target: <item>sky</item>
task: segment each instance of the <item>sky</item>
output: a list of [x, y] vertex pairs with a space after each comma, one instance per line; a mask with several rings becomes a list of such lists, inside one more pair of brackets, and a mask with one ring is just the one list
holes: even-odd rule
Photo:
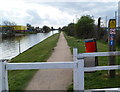
[[60, 27], [67, 26], [68, 24], [73, 22], [76, 23], [79, 18], [84, 15], [90, 15], [94, 19], [96, 24], [97, 24], [97, 20], [100, 16], [102, 19], [102, 24], [104, 27], [106, 23], [106, 15], [108, 20], [112, 18], [115, 18], [115, 11], [118, 11], [118, 1], [120, 0], [0, 0], [0, 24], [4, 24], [1, 22], [7, 20], [13, 22], [14, 22], [19, 25], [24, 25], [24, 26], [28, 23], [34, 26], [38, 26], [41, 27], [45, 25], [49, 26], [50, 27]]

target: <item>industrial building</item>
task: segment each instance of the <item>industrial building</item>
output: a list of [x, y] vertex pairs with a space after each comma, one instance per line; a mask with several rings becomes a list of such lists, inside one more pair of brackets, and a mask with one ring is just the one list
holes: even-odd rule
[[17, 32], [15, 33], [20, 32], [26, 32], [27, 31], [27, 27], [25, 26], [15, 25], [17, 26], [0, 26], [0, 31], [9, 32], [7, 31]]

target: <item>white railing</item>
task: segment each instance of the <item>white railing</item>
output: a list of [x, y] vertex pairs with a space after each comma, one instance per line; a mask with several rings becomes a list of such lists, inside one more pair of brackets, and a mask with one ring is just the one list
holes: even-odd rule
[[78, 51], [77, 48], [74, 48], [73, 52], [74, 58], [73, 57], [74, 61], [75, 63], [76, 61], [77, 66], [78, 67], [74, 68], [74, 83], [73, 81], [74, 85], [74, 90], [84, 90], [84, 72], [96, 71], [103, 70], [113, 70], [120, 69], [120, 65], [105, 66], [101, 66], [91, 67], [84, 67], [84, 58], [87, 57], [103, 56], [111, 56], [120, 55], [120, 51], [112, 52], [101, 52], [87, 53], [79, 53], [78, 55]]
[[73, 69], [73, 77], [74, 90], [84, 90], [84, 72], [89, 71], [107, 70], [113, 70], [120, 69], [120, 65], [109, 66], [105, 66], [89, 67], [84, 67], [84, 57], [102, 56], [111, 56], [120, 55], [120, 52], [102, 52], [88, 53], [84, 53], [78, 54], [77, 49], [76, 47], [73, 51], [73, 58], [74, 62], [51, 62], [35, 63], [9, 63], [5, 61], [7, 60], [1, 60], [0, 63], [0, 92], [3, 90], [9, 90], [8, 85], [8, 78], [7, 71], [10, 70], [20, 70], [37, 69]]

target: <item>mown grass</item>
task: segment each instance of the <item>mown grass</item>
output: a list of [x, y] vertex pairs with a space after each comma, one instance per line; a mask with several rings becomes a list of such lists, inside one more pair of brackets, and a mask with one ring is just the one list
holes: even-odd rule
[[[108, 71], [99, 71], [92, 73], [85, 73], [85, 89], [90, 89], [105, 88], [109, 88], [120, 87], [120, 70], [116, 70], [116, 74], [115, 78], [109, 78], [108, 75]], [[78, 39], [74, 37], [68, 36], [65, 34], [65, 38], [67, 39], [68, 44], [70, 47], [71, 51], [73, 51], [73, 48], [76, 48], [74, 47], [78, 48], [78, 52], [80, 53], [84, 53], [85, 52], [84, 39]], [[101, 41], [97, 41], [97, 44], [98, 52], [108, 52], [108, 44], [104, 42]], [[104, 66], [108, 65], [108, 57], [98, 57], [98, 61], [100, 62], [98, 62], [100, 66]], [[120, 56], [116, 56], [116, 64], [120, 64]], [[68, 90], [73, 90], [73, 84], [69, 86]], [[117, 45], [117, 50], [119, 50], [120, 52], [120, 47], [118, 46]]]
[[[16, 62], [16, 63], [21, 62], [45, 62], [50, 56], [52, 52], [54, 47], [55, 47], [59, 37], [59, 34], [56, 34], [52, 36], [43, 41], [36, 45], [31, 48], [23, 53], [22, 53], [11, 60], [11, 63]], [[10, 90], [24, 90], [28, 84], [29, 82], [37, 71], [38, 70], [17, 70], [15, 71], [9, 71], [8, 76], [9, 74], [9, 86]]]

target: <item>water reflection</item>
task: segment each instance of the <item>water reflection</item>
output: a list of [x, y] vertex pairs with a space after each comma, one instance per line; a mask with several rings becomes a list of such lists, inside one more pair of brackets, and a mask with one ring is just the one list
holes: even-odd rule
[[18, 55], [19, 53], [19, 42], [20, 44], [20, 51], [23, 52], [33, 46], [42, 41], [53, 34], [58, 33], [58, 31], [55, 31], [52, 33], [53, 32], [45, 33], [31, 34], [17, 37], [11, 38], [7, 39], [9, 38], [4, 39], [0, 39], [0, 59], [10, 59]]

